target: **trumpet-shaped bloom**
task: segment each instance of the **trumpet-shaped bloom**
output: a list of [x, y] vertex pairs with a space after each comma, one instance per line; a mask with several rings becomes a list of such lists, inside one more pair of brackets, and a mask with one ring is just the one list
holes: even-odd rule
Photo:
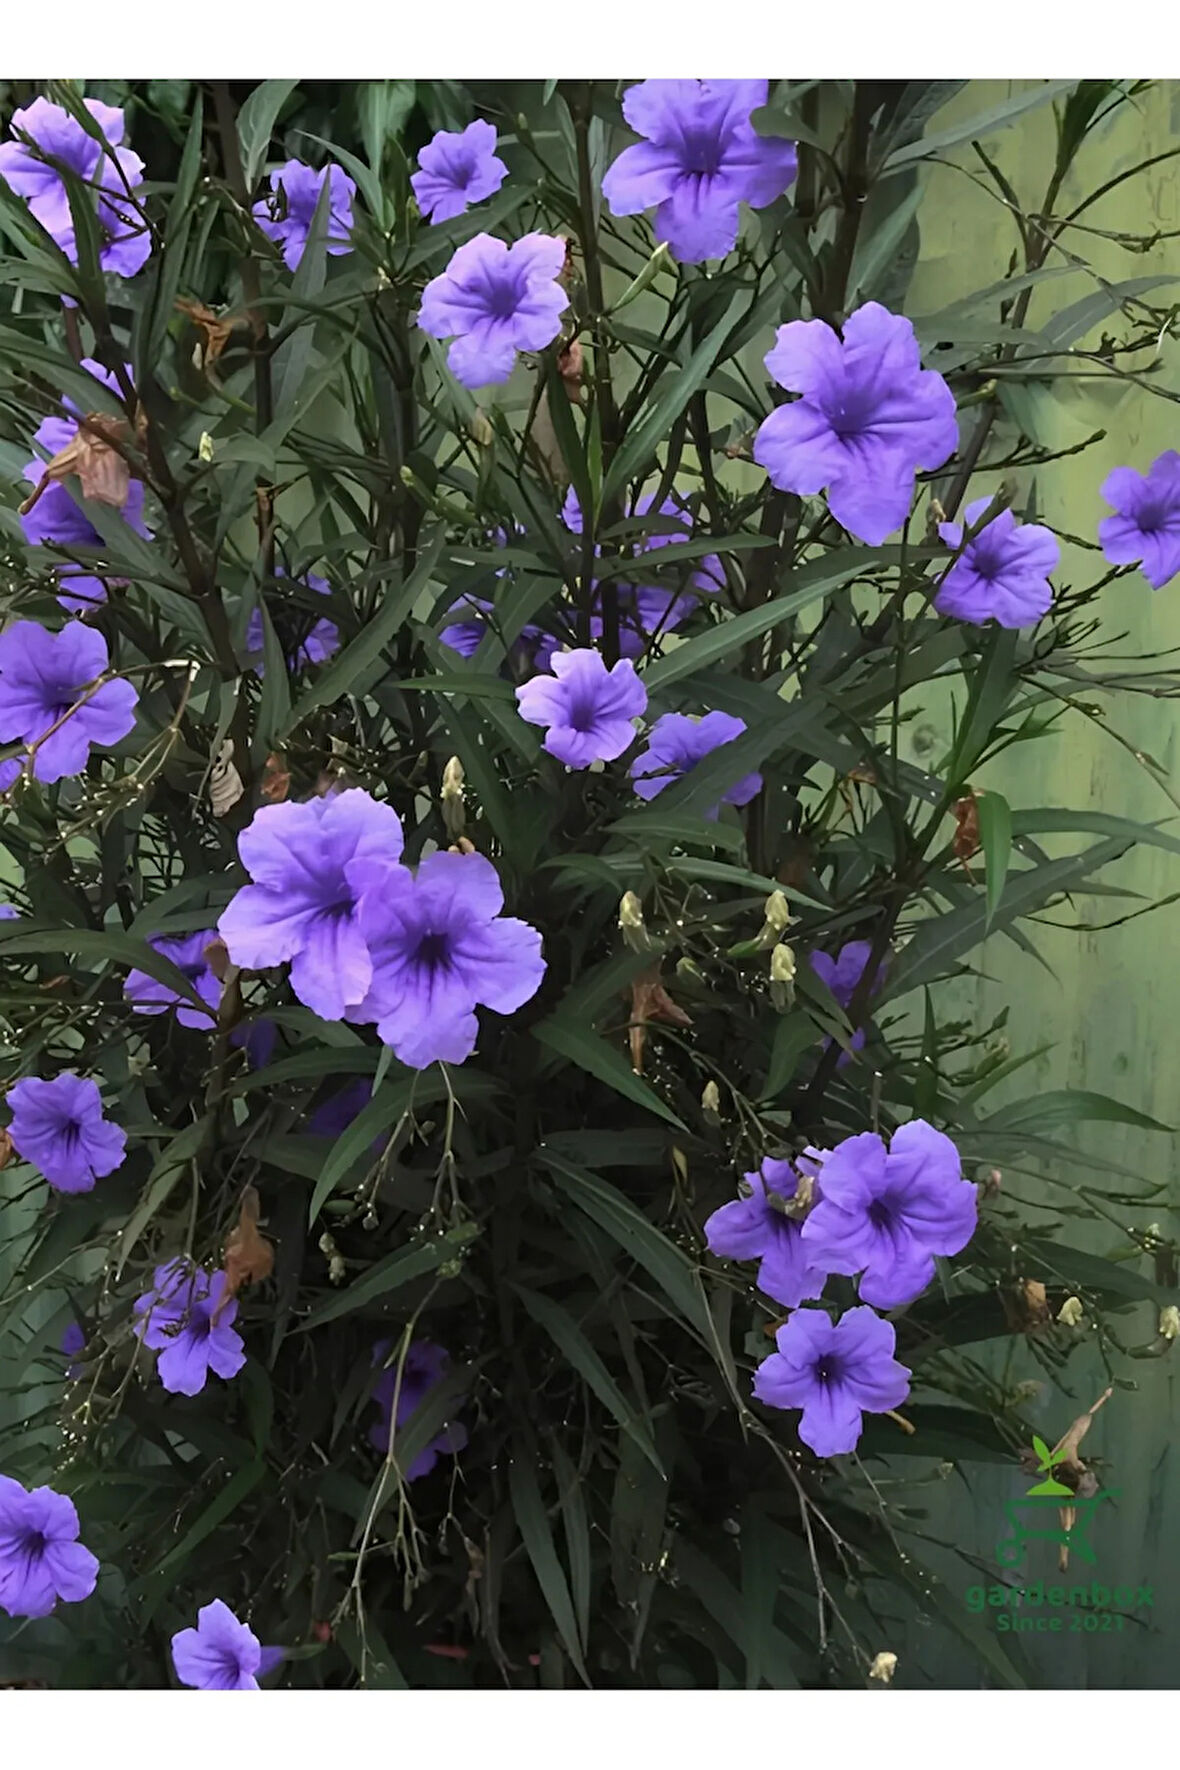
[[358, 921], [358, 863], [375, 858], [398, 862], [403, 846], [402, 827], [395, 811], [358, 788], [301, 803], [288, 801], [261, 809], [239, 837], [239, 855], [253, 882], [238, 891], [217, 924], [234, 964], [258, 970], [290, 961], [292, 989], [300, 1000], [326, 1019], [338, 1019], [368, 995], [374, 967]]
[[255, 203], [253, 213], [258, 226], [274, 242], [281, 245], [284, 261], [291, 272], [297, 270], [306, 249], [325, 178], [329, 185], [329, 203], [326, 232], [326, 250], [332, 256], [351, 253], [352, 205], [357, 186], [339, 165], [333, 164], [317, 170], [293, 159], [270, 175], [270, 196]]
[[821, 1296], [828, 1273], [825, 1268], [812, 1264], [801, 1236], [803, 1220], [786, 1215], [773, 1201], [794, 1201], [799, 1189], [800, 1175], [793, 1163], [766, 1157], [758, 1170], [743, 1175], [750, 1193], [721, 1207], [708, 1218], [704, 1226], [707, 1245], [714, 1254], [735, 1259], [760, 1261], [756, 1283], [764, 1293], [791, 1308]]
[[754, 442], [754, 458], [779, 489], [809, 496], [826, 488], [830, 512], [852, 535], [875, 546], [903, 524], [911, 508], [916, 470], [939, 468], [956, 450], [958, 435], [953, 394], [940, 374], [923, 368], [911, 322], [870, 301], [848, 316], [841, 336], [823, 320], [795, 321], [781, 327], [765, 365], [780, 386], [802, 397], [778, 408], [762, 423]]
[[163, 1013], [169, 1007], [176, 1005], [176, 1018], [181, 1025], [208, 1032], [213, 1030], [221, 996], [221, 984], [206, 960], [206, 950], [217, 937], [214, 931], [207, 930], [178, 938], [153, 938], [146, 943], [161, 956], [175, 964], [193, 984], [197, 993], [208, 1006], [207, 1013], [143, 970], [136, 968], [129, 972], [124, 985], [124, 994], [137, 1012], [152, 1015]]
[[501, 1014], [512, 1014], [535, 994], [545, 971], [540, 934], [523, 921], [501, 915], [504, 897], [495, 868], [483, 857], [439, 851], [426, 858], [415, 871], [378, 862], [356, 869], [365, 882], [360, 902], [360, 925], [373, 960], [370, 993], [349, 1018], [376, 1022], [380, 1037], [408, 1067], [422, 1069], [436, 1061], [461, 1063], [473, 1052], [479, 1028], [474, 1009], [481, 1005]]
[[18, 621], [0, 634], [0, 744], [18, 740], [35, 748], [32, 771], [35, 778], [49, 784], [84, 770], [92, 745], [112, 745], [128, 734], [135, 724], [136, 689], [124, 680], [112, 680], [92, 690], [92, 685], [110, 668], [106, 641], [100, 633], [74, 620], [54, 634], [34, 622]]
[[[399, 1380], [399, 1359], [391, 1356], [391, 1343], [383, 1340], [374, 1349], [374, 1362], [384, 1366], [373, 1390], [372, 1398], [379, 1410], [379, 1418], [369, 1430], [369, 1441], [383, 1456], [389, 1452], [391, 1431], [406, 1424], [431, 1391], [444, 1379], [451, 1361], [445, 1349], [427, 1340], [414, 1340], [407, 1349]], [[429, 1474], [443, 1454], [456, 1454], [466, 1446], [468, 1435], [463, 1423], [457, 1421], [446, 1424], [432, 1441], [413, 1459], [404, 1473], [404, 1480], [412, 1481]]]
[[1112, 564], [1140, 563], [1146, 580], [1157, 590], [1180, 572], [1180, 452], [1170, 449], [1158, 456], [1145, 476], [1128, 466], [1115, 468], [1103, 483], [1100, 494], [1116, 513], [1099, 522], [1098, 535], [1105, 558]]
[[541, 350], [558, 336], [569, 297], [559, 280], [567, 257], [564, 240], [532, 232], [510, 246], [484, 233], [457, 249], [444, 272], [432, 280], [424, 291], [417, 325], [433, 337], [452, 340], [446, 361], [462, 385], [473, 388], [508, 380], [519, 352]]
[[96, 1081], [66, 1072], [50, 1080], [26, 1077], [9, 1088], [7, 1098], [13, 1114], [9, 1129], [12, 1144], [22, 1159], [37, 1167], [51, 1187], [60, 1192], [79, 1193], [92, 1190], [97, 1180], [119, 1169], [125, 1158], [126, 1132], [104, 1118], [101, 1098]]
[[159, 1353], [156, 1370], [166, 1391], [192, 1396], [204, 1389], [210, 1370], [227, 1380], [236, 1375], [246, 1362], [243, 1341], [232, 1325], [237, 1315], [237, 1300], [227, 1294], [228, 1281], [224, 1270], [211, 1275], [180, 1258], [155, 1269], [152, 1289], [139, 1298], [134, 1307], [143, 1344]]
[[419, 209], [435, 224], [454, 218], [498, 191], [507, 176], [508, 168], [496, 155], [497, 132], [490, 123], [477, 119], [460, 132], [439, 131], [419, 153], [419, 170], [412, 175], [410, 181]]
[[887, 1152], [883, 1138], [869, 1131], [843, 1140], [830, 1154], [823, 1168], [823, 1197], [804, 1224], [803, 1237], [809, 1257], [832, 1273], [861, 1274], [859, 1289], [862, 1300], [882, 1308], [898, 1307], [916, 1298], [935, 1275], [934, 1256], [958, 1253], [969, 1241], [977, 1224], [977, 1189], [962, 1178], [959, 1154], [950, 1138], [917, 1119], [897, 1129]]
[[266, 1669], [263, 1663], [265, 1651], [251, 1629], [239, 1620], [221, 1599], [199, 1609], [197, 1626], [180, 1631], [172, 1637], [171, 1648], [174, 1667], [181, 1683], [200, 1690], [258, 1690], [258, 1676]]
[[142, 181], [144, 167], [141, 158], [123, 144], [125, 129], [123, 110], [90, 98], [84, 101], [107, 143], [107, 149], [65, 109], [39, 96], [29, 107], [13, 112], [11, 130], [15, 140], [0, 145], [0, 175], [17, 195], [25, 199], [33, 215], [74, 266], [78, 261], [74, 223], [64, 179], [50, 160], [59, 161], [93, 189], [102, 243], [98, 257], [103, 270], [128, 278], [140, 270], [152, 251], [150, 234], [130, 194]]
[[[339, 649], [339, 632], [334, 622], [323, 616], [308, 625], [308, 619], [299, 613], [305, 635], [294, 647], [284, 647], [289, 670], [325, 661]], [[265, 673], [263, 658], [265, 642], [265, 633], [261, 609], [254, 607], [247, 626], [246, 645], [256, 672], [261, 678]], [[308, 572], [300, 581], [303, 586], [322, 596], [331, 595], [330, 585], [322, 576]], [[281, 579], [287, 576], [280, 565], [275, 571], [275, 577]]]
[[667, 243], [677, 258], [690, 263], [726, 256], [736, 244], [741, 202], [760, 209], [777, 199], [794, 180], [798, 164], [793, 142], [758, 136], [750, 122], [751, 113], [767, 103], [767, 80], [648, 79], [630, 87], [623, 98], [623, 116], [642, 141], [624, 150], [604, 175], [602, 191], [614, 215], [634, 215], [654, 206], [656, 239]]
[[[1002, 627], [1015, 629], [1034, 624], [1052, 607], [1052, 589], [1048, 579], [1060, 561], [1060, 547], [1052, 531], [1038, 524], [1018, 524], [1011, 510], [1004, 509], [969, 543], [949, 570], [935, 599], [937, 611], [978, 625], [993, 619]], [[956, 522], [938, 525], [941, 539], [956, 550], [962, 543], [964, 527]], [[985, 496], [967, 506], [964, 513], [967, 528], [978, 522], [992, 501]]]
[[616, 760], [629, 746], [636, 735], [632, 721], [646, 710], [647, 693], [630, 660], [622, 657], [609, 671], [599, 653], [591, 649], [554, 653], [551, 659], [552, 674], [535, 676], [515, 690], [520, 716], [530, 723], [546, 727], [545, 749], [573, 769], [586, 769], [592, 762]]
[[[676, 780], [683, 778], [705, 757], [743, 734], [747, 727], [742, 719], [714, 710], [699, 719], [676, 713], [663, 715], [650, 730], [647, 747], [633, 762], [630, 769], [637, 795], [650, 801]], [[722, 802], [736, 806], [746, 805], [762, 789], [762, 775], [753, 772], [743, 776], [722, 794]], [[715, 820], [720, 807], [712, 806], [704, 815]]]
[[777, 1351], [759, 1365], [752, 1388], [755, 1398], [774, 1408], [803, 1409], [798, 1428], [800, 1437], [817, 1455], [827, 1457], [852, 1451], [861, 1436], [864, 1412], [887, 1412], [900, 1406], [909, 1394], [911, 1372], [895, 1359], [896, 1330], [867, 1306], [850, 1309], [834, 1324], [822, 1309], [797, 1309], [776, 1335]]
[[83, 1601], [95, 1590], [99, 1566], [97, 1558], [78, 1541], [80, 1526], [74, 1502], [45, 1485], [29, 1492], [12, 1477], [0, 1475], [0, 1608], [12, 1617], [38, 1618], [50, 1615], [59, 1599], [70, 1603]]

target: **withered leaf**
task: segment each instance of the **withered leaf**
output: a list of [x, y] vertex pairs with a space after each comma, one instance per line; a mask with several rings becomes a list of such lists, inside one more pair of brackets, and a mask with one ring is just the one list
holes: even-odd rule
[[211, 770], [209, 789], [210, 802], [215, 817], [225, 817], [241, 799], [245, 790], [242, 778], [233, 762], [234, 748], [232, 740], [226, 739]]
[[966, 796], [955, 802], [952, 809], [957, 828], [951, 845], [957, 859], [965, 866], [972, 856], [978, 852], [980, 847], [980, 834], [978, 805], [974, 792], [970, 790]]
[[637, 1074], [642, 1074], [647, 1022], [655, 1020], [682, 1027], [693, 1025], [691, 1017], [669, 997], [661, 981], [658, 964], [651, 967], [633, 981], [631, 987], [631, 1022], [628, 1033], [632, 1067]]
[[77, 475], [84, 497], [120, 510], [126, 505], [130, 487], [131, 469], [124, 456], [113, 444], [129, 444], [133, 437], [127, 419], [103, 413], [91, 413], [80, 419], [74, 438], [45, 465], [42, 476], [34, 490], [18, 508], [21, 515], [30, 513], [51, 483]]
[[291, 776], [284, 766], [285, 759], [276, 752], [267, 756], [260, 788], [261, 797], [265, 802], [273, 804], [287, 800], [290, 788]]
[[246, 316], [218, 315], [201, 302], [182, 297], [175, 301], [176, 309], [190, 319], [203, 336], [194, 355], [195, 366], [209, 373], [214, 369], [234, 330], [250, 324]]
[[270, 1275], [274, 1264], [274, 1247], [259, 1231], [260, 1198], [255, 1188], [249, 1185], [243, 1193], [238, 1221], [226, 1241], [223, 1264], [227, 1279], [226, 1296], [235, 1296], [244, 1284], [264, 1282]]

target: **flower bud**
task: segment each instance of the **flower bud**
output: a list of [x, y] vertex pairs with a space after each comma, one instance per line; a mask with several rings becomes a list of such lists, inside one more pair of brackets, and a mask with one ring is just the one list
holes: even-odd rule
[[201, 462], [207, 464], [213, 461], [214, 455], [214, 445], [213, 440], [209, 432], [203, 431], [200, 436], [198, 446], [198, 457]]
[[794, 953], [788, 944], [780, 942], [773, 949], [770, 956], [770, 972], [771, 996], [775, 1007], [780, 1011], [792, 1006], [794, 999], [794, 981], [796, 973], [796, 963]]
[[473, 414], [468, 427], [469, 433], [473, 440], [481, 447], [486, 448], [491, 446], [494, 441], [494, 431], [491, 423], [487, 415], [482, 408], [477, 407]]
[[461, 836], [465, 826], [465, 812], [463, 792], [465, 778], [462, 763], [458, 757], [453, 756], [446, 765], [443, 773], [440, 800], [443, 820], [448, 833], [454, 837]]
[[1058, 1313], [1057, 1318], [1058, 1322], [1069, 1327], [1077, 1327], [1084, 1317], [1084, 1307], [1080, 1299], [1072, 1295], [1066, 1299]]
[[643, 953], [652, 950], [652, 942], [645, 923], [641, 901], [633, 891], [627, 891], [620, 900], [618, 922], [625, 944], [635, 953]]
[[776, 890], [768, 896], [764, 908], [764, 913], [767, 923], [780, 932], [784, 932], [796, 919], [790, 915], [788, 903], [785, 894], [780, 890]]
[[1180, 1336], [1180, 1309], [1175, 1305], [1168, 1305], [1161, 1309], [1159, 1318], [1158, 1331], [1161, 1337], [1170, 1342]]
[[891, 1652], [883, 1651], [877, 1653], [872, 1663], [869, 1674], [869, 1678], [887, 1685], [891, 1683], [898, 1663], [898, 1656]]
[[718, 1085], [714, 1080], [710, 1080], [706, 1084], [702, 1093], [701, 1102], [702, 1113], [707, 1123], [714, 1126], [720, 1124], [721, 1097]]

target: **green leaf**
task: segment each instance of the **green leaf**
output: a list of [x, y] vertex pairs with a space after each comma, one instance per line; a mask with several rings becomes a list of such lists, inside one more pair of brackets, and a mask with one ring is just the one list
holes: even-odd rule
[[660, 1474], [664, 1473], [650, 1434], [617, 1385], [599, 1356], [571, 1314], [559, 1304], [541, 1294], [513, 1284], [526, 1309], [548, 1334], [622, 1428], [632, 1436]]
[[186, 1565], [194, 1550], [221, 1524], [230, 1517], [266, 1476], [266, 1464], [257, 1460], [239, 1469], [217, 1493], [178, 1542], [139, 1584], [143, 1601], [140, 1613], [146, 1622], [167, 1591], [174, 1571]]
[[354, 1162], [367, 1153], [378, 1138], [391, 1132], [407, 1108], [413, 1094], [414, 1077], [396, 1084], [387, 1084], [376, 1089], [372, 1097], [353, 1121], [337, 1139], [315, 1186], [309, 1206], [308, 1221], [312, 1225], [337, 1183], [348, 1171]]
[[1134, 820], [1102, 811], [1074, 810], [1055, 807], [1013, 811], [1012, 829], [1017, 848], [1022, 835], [1047, 833], [1092, 833], [1115, 837], [1122, 836], [1133, 842], [1156, 847], [1180, 855], [1180, 838], [1166, 833], [1157, 825], [1140, 823]]
[[427, 1244], [402, 1248], [373, 1265], [359, 1280], [310, 1312], [299, 1325], [297, 1332], [308, 1332], [342, 1316], [384, 1299], [414, 1280], [432, 1272], [446, 1259], [454, 1256], [455, 1249], [440, 1237]]
[[254, 89], [244, 103], [237, 117], [238, 141], [247, 191], [252, 192], [268, 153], [272, 133], [280, 111], [288, 98], [299, 83], [298, 79], [284, 80], [267, 80]]
[[122, 1234], [116, 1276], [120, 1276], [128, 1257], [138, 1243], [140, 1235], [167, 1201], [186, 1168], [195, 1160], [211, 1130], [209, 1117], [202, 1117], [189, 1124], [167, 1144], [154, 1165], [139, 1203], [129, 1218]]
[[582, 1482], [575, 1467], [556, 1437], [551, 1448], [564, 1526], [573, 1602], [579, 1640], [584, 1650], [588, 1647], [593, 1576], [593, 1566], [588, 1517]]
[[534, 1027], [533, 1035], [542, 1045], [591, 1074], [618, 1093], [659, 1116], [682, 1131], [688, 1131], [682, 1121], [632, 1068], [623, 1055], [582, 1024], [568, 1022], [556, 1015]]
[[883, 171], [890, 172], [961, 143], [979, 139], [1075, 87], [1077, 79], [1060, 79], [1041, 82], [1035, 87], [971, 117], [967, 121], [898, 148], [886, 160]]
[[990, 790], [977, 795], [976, 802], [981, 844], [985, 859], [986, 879], [986, 910], [985, 933], [989, 928], [1000, 902], [1008, 870], [1012, 844], [1011, 811], [1007, 800], [1000, 793]]
[[590, 1687], [568, 1585], [557, 1555], [548, 1518], [539, 1487], [534, 1458], [526, 1447], [519, 1446], [509, 1465], [509, 1485], [514, 1511], [528, 1555], [559, 1635], [574, 1666], [585, 1684]]
[[1125, 1124], [1148, 1130], [1173, 1134], [1175, 1129], [1123, 1103], [1099, 1093], [1082, 1090], [1048, 1090], [1025, 1099], [1010, 1103], [980, 1123], [980, 1130], [998, 1129], [1017, 1131], [1023, 1128], [1040, 1132], [1057, 1126], [1085, 1122], [1105, 1122]]
[[23, 954], [72, 954], [83, 960], [96, 960], [144, 971], [185, 1000], [205, 1010], [209, 1007], [198, 995], [193, 984], [178, 967], [145, 943], [119, 932], [63, 928], [47, 929], [21, 920], [0, 923], [0, 960]]

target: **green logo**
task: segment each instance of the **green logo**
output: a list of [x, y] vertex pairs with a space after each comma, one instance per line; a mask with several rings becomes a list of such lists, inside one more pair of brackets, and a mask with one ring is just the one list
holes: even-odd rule
[[1047, 1478], [1029, 1489], [1026, 1497], [1061, 1496], [1071, 1500], [1074, 1496], [1072, 1490], [1061, 1482], [1053, 1478], [1050, 1472], [1055, 1465], [1068, 1459], [1071, 1451], [1067, 1448], [1052, 1451], [1038, 1435], [1034, 1434], [1032, 1439], [1033, 1449], [1038, 1459], [1038, 1471]]
[[1072, 1461], [1074, 1454], [1067, 1439], [1055, 1452], [1035, 1433], [1032, 1440], [1037, 1472], [1044, 1477], [1018, 1498], [1006, 1500], [1003, 1511], [1011, 1533], [996, 1544], [995, 1557], [999, 1565], [1013, 1569], [1023, 1558], [1026, 1544], [1031, 1541], [1052, 1543], [1089, 1564], [1095, 1564], [1096, 1553], [1087, 1536], [1096, 1508], [1117, 1496], [1116, 1489], [1076, 1492], [1053, 1475], [1054, 1466]]

